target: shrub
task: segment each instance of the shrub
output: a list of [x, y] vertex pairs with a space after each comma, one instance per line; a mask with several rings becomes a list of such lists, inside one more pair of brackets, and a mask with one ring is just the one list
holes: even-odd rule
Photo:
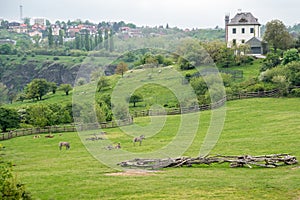
[[15, 177], [12, 173], [12, 165], [9, 163], [0, 160], [0, 199], [19, 199], [28, 200], [32, 199], [30, 194], [29, 192], [25, 190], [25, 188], [24, 184], [20, 183]]
[[300, 60], [299, 53], [297, 49], [293, 48], [293, 49], [288, 50], [285, 52], [284, 53], [283, 57], [282, 64], [285, 65], [293, 61], [298, 61]]
[[296, 88], [291, 90], [291, 94], [295, 97], [300, 97], [300, 88]]
[[53, 57], [53, 59], [54, 61], [59, 60], [59, 57]]

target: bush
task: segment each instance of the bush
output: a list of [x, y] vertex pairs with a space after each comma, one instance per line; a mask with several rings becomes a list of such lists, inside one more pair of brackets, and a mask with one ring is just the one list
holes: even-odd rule
[[296, 97], [300, 97], [300, 88], [294, 88], [296, 89], [292, 89], [291, 92], [292, 96]]
[[12, 165], [9, 163], [0, 160], [0, 199], [19, 199], [28, 200], [32, 199], [30, 194], [29, 192], [25, 190], [25, 188], [24, 184], [20, 183], [15, 177], [12, 173]]
[[278, 54], [270, 52], [270, 53], [267, 54], [265, 60], [264, 58], [263, 64], [260, 70], [261, 71], [267, 71], [265, 70], [273, 68], [280, 64], [280, 56]]
[[288, 50], [285, 52], [284, 53], [283, 57], [282, 64], [285, 65], [289, 63], [294, 61], [298, 61], [300, 60], [299, 53], [297, 49], [293, 48], [293, 49]]
[[54, 61], [59, 60], [59, 57], [53, 57], [53, 59]]

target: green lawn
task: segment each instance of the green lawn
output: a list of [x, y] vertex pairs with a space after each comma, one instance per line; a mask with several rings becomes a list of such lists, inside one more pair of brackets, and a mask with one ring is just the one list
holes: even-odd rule
[[[65, 133], [61, 136], [57, 135], [51, 139], [42, 138], [34, 140], [31, 135], [0, 142], [6, 147], [4, 151], [4, 158], [12, 161], [15, 165], [14, 170], [20, 180], [24, 182], [35, 199], [300, 199], [300, 168], [296, 166], [286, 166], [273, 169], [257, 168], [230, 168], [227, 164], [186, 168], [178, 168], [166, 169], [144, 176], [109, 176], [108, 173], [116, 172], [116, 170], [106, 167], [91, 156], [76, 133]], [[225, 124], [222, 134], [216, 146], [210, 154], [236, 155], [248, 154], [259, 155], [278, 153], [290, 153], [300, 158], [300, 99], [269, 98], [267, 99], [254, 99], [231, 101], [227, 103], [227, 112]], [[179, 116], [168, 116], [166, 126], [156, 135], [146, 139], [141, 147], [132, 145], [131, 138], [116, 128], [107, 130], [107, 136], [114, 142], [121, 142], [123, 149], [130, 152], [147, 151], [162, 148], [168, 141], [172, 141], [176, 127], [180, 122]], [[200, 127], [193, 143], [184, 155], [197, 156], [203, 139], [208, 127], [211, 111], [207, 111], [200, 114]], [[72, 150], [58, 150], [58, 141], [70, 141]], [[145, 127], [149, 122], [149, 118], [136, 118], [136, 123]]]

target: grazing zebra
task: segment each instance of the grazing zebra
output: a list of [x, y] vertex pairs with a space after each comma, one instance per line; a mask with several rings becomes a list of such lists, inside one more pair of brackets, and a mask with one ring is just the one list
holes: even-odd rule
[[70, 143], [68, 142], [60, 142], [59, 145], [60, 151], [64, 145], [65, 146], [67, 151], [69, 148], [70, 150]]
[[140, 136], [133, 139], [133, 141], [134, 147], [135, 145], [135, 143], [137, 142], [141, 143], [139, 145], [141, 146], [143, 138], [144, 140], [145, 138], [145, 136], [143, 135]]

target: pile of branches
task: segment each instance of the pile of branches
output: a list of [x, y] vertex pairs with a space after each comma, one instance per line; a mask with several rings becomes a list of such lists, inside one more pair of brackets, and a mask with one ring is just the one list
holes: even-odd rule
[[254, 166], [269, 168], [272, 168], [285, 165], [293, 165], [298, 163], [297, 158], [288, 154], [272, 154], [274, 155], [253, 156], [249, 155], [235, 156], [225, 156], [219, 155], [215, 156], [199, 157], [194, 158], [186, 157], [181, 157], [173, 159], [172, 158], [162, 159], [140, 159], [138, 158], [118, 163], [121, 167], [134, 168], [152, 169], [156, 169], [172, 167], [181, 167], [186, 166], [190, 167], [194, 165], [203, 165], [201, 164], [209, 165], [215, 163], [221, 164], [224, 163], [230, 163], [230, 167], [234, 168], [239, 167], [247, 167], [251, 168]]

